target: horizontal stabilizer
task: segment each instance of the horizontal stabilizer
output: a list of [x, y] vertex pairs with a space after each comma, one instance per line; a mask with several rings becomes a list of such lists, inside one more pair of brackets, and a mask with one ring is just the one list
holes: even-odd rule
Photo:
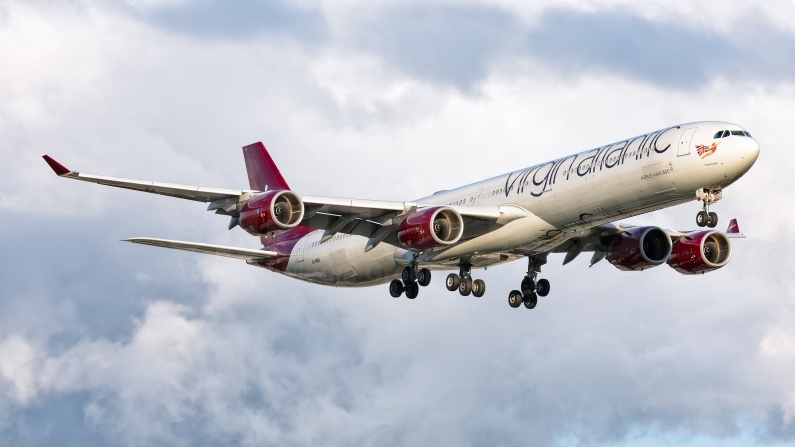
[[129, 242], [160, 247], [190, 251], [194, 252], [247, 260], [268, 259], [278, 256], [276, 252], [232, 247], [190, 242], [149, 238], [132, 238], [122, 240]]

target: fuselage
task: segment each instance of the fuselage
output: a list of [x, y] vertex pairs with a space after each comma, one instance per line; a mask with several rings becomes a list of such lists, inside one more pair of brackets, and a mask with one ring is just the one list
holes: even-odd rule
[[[759, 144], [742, 127], [727, 122], [694, 122], [670, 127], [539, 164], [416, 200], [418, 204], [447, 205], [454, 207], [511, 205], [523, 208], [527, 215], [485, 235], [460, 242], [448, 248], [420, 254], [417, 260], [430, 269], [455, 269], [462, 260], [476, 268], [505, 262], [533, 253], [542, 253], [564, 242], [578, 231], [609, 222], [696, 200], [696, 192], [703, 189], [719, 192], [747, 172], [759, 156]], [[384, 242], [367, 253], [365, 249], [368, 239], [357, 235], [338, 234], [324, 243], [319, 243], [324, 231], [298, 227], [262, 240], [266, 249], [280, 253], [275, 259], [253, 263], [305, 281], [338, 286], [366, 286], [385, 283], [398, 276], [413, 253]]]

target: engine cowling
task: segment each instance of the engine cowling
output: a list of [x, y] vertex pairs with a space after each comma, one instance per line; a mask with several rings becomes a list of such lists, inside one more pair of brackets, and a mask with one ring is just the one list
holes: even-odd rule
[[409, 250], [420, 251], [454, 244], [461, 238], [464, 226], [462, 216], [452, 208], [441, 206], [423, 209], [411, 215], [400, 224], [397, 233], [397, 239], [402, 246]]
[[672, 252], [673, 245], [670, 237], [665, 231], [658, 227], [641, 227], [632, 229], [616, 236], [608, 247], [606, 259], [618, 269], [626, 271], [640, 271], [660, 265], [668, 260]]
[[304, 217], [304, 204], [298, 195], [288, 190], [275, 190], [263, 194], [249, 201], [242, 209], [239, 216], [239, 224], [244, 230], [253, 235], [262, 235], [274, 231], [292, 228], [298, 225]]
[[731, 257], [732, 249], [730, 239], [724, 234], [717, 231], [704, 231], [680, 237], [674, 244], [672, 254], [667, 264], [680, 273], [688, 275], [701, 274], [715, 270], [724, 266], [728, 263]]

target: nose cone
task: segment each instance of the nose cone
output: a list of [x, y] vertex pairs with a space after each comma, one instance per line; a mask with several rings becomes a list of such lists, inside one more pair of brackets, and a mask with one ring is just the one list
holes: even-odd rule
[[758, 142], [749, 136], [744, 138], [737, 138], [732, 142], [733, 146], [731, 150], [731, 160], [728, 164], [727, 174], [735, 180], [747, 172], [753, 165], [756, 161], [759, 155], [760, 149]]
[[748, 170], [756, 161], [759, 155], [760, 147], [757, 141], [753, 138], [748, 137], [743, 143], [741, 151], [743, 161], [746, 166], [745, 170]]

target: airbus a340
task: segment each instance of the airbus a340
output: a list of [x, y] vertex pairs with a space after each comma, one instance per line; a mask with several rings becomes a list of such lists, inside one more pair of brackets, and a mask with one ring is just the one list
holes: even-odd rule
[[[540, 164], [408, 202], [336, 198], [301, 195], [291, 189], [261, 142], [243, 148], [250, 189], [243, 190], [190, 186], [101, 176], [72, 171], [45, 154], [46, 163], [61, 177], [209, 203], [207, 210], [230, 217], [229, 230], [237, 226], [262, 240], [261, 250], [149, 238], [125, 239], [130, 242], [243, 259], [249, 264], [318, 284], [356, 287], [389, 283], [390, 296], [416, 298], [420, 287], [429, 285], [432, 271], [453, 270], [445, 279], [447, 290], [482, 297], [487, 287], [482, 279], [473, 279], [471, 271], [527, 257], [529, 270], [517, 289], [507, 293], [510, 307], [535, 308], [538, 298], [551, 292], [549, 280], [537, 278], [550, 253], [565, 253], [563, 264], [569, 263], [583, 252], [592, 252], [591, 265], [604, 259], [622, 271], [641, 271], [666, 263], [681, 274], [701, 274], [725, 267], [732, 255], [731, 237], [743, 237], [734, 219], [725, 232], [713, 230], [719, 218], [709, 207], [722, 198], [723, 190], [747, 172], [758, 158], [759, 144], [742, 126], [724, 122], [697, 122], [674, 126]], [[691, 201], [701, 202], [695, 221], [701, 230], [678, 231], [652, 226], [630, 226], [611, 222]]]

